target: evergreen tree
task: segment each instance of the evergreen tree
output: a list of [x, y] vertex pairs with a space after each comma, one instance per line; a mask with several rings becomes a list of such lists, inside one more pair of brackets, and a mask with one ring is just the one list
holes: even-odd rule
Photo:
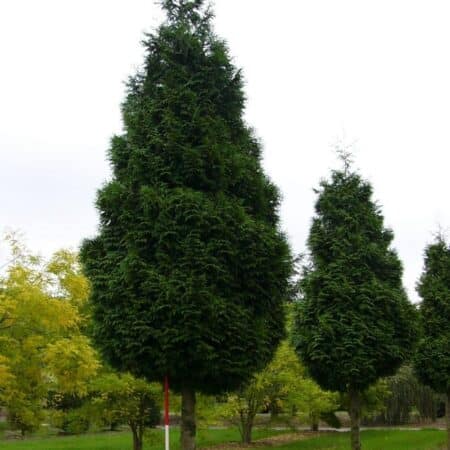
[[423, 300], [420, 306], [420, 314], [423, 331], [423, 335], [419, 343], [415, 361], [416, 371], [421, 381], [446, 397], [447, 435], [447, 448], [450, 450], [450, 246], [442, 235], [438, 235], [434, 243], [426, 247], [424, 269], [418, 285], [418, 292]]
[[390, 247], [393, 237], [392, 231], [385, 228], [379, 206], [372, 200], [372, 186], [351, 169], [348, 156], [343, 155], [345, 169], [332, 172], [331, 180], [321, 182], [315, 207], [316, 214], [313, 220], [308, 241], [310, 256], [310, 265], [305, 269], [301, 283], [302, 299], [298, 302], [293, 336], [297, 351], [311, 375], [323, 389], [349, 394], [350, 406], [352, 450], [360, 450], [359, 424], [361, 413], [361, 394], [381, 377], [392, 375], [411, 354], [415, 333], [415, 314], [402, 286], [402, 267], [396, 252]]
[[114, 177], [98, 192], [97, 207], [101, 216], [98, 237], [84, 241], [81, 254], [86, 273], [91, 282], [95, 339], [104, 356], [113, 367], [153, 381], [169, 376], [172, 387], [182, 394], [182, 449], [195, 448], [195, 392], [214, 394], [236, 388], [270, 361], [284, 333], [283, 300], [286, 296], [291, 268], [291, 258], [286, 240], [278, 228], [279, 193], [262, 171], [260, 145], [243, 119], [244, 98], [241, 72], [232, 65], [225, 43], [215, 36], [211, 28], [211, 13], [202, 0], [165, 0], [163, 4], [168, 20], [145, 39], [146, 57], [143, 69], [129, 81], [127, 96], [123, 106], [124, 133], [112, 139], [109, 155]]

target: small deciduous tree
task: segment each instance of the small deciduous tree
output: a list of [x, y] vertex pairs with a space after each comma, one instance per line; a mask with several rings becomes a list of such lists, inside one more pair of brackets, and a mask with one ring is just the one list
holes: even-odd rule
[[291, 401], [297, 414], [305, 417], [312, 431], [318, 431], [320, 421], [323, 420], [333, 426], [339, 427], [340, 423], [334, 413], [338, 408], [339, 404], [339, 396], [335, 393], [321, 389], [319, 385], [312, 379], [305, 375], [297, 379], [296, 388], [292, 393]]
[[278, 349], [273, 360], [265, 369], [253, 376], [249, 383], [242, 386], [240, 390], [228, 396], [227, 408], [223, 410], [227, 418], [237, 425], [244, 443], [250, 443], [252, 439], [252, 432], [256, 415], [264, 409], [274, 409], [278, 412], [284, 412], [290, 418], [294, 412], [304, 416], [312, 428], [316, 427], [322, 414], [334, 411], [338, 405], [338, 396], [330, 392], [323, 391], [316, 383], [307, 376], [294, 350], [287, 341], [283, 341]]
[[90, 388], [92, 397], [91, 400], [93, 416], [100, 422], [112, 424], [126, 424], [131, 428], [133, 439], [133, 450], [142, 450], [143, 446], [144, 430], [149, 427], [154, 427], [159, 423], [161, 407], [159, 400], [161, 396], [161, 389], [160, 385], [151, 384], [144, 380], [135, 378], [129, 374], [118, 375], [118, 374], [111, 373], [102, 375], [91, 384]]
[[252, 377], [252, 379], [238, 390], [228, 396], [226, 414], [233, 424], [237, 425], [243, 443], [251, 443], [252, 439], [252, 432], [256, 415], [260, 412], [266, 404], [267, 400], [267, 395], [268, 385], [263, 373], [258, 373]]
[[420, 314], [423, 331], [423, 335], [419, 343], [415, 361], [415, 368], [419, 378], [423, 383], [446, 396], [447, 438], [447, 448], [450, 450], [450, 246], [443, 235], [439, 234], [434, 242], [426, 248], [424, 269], [418, 285], [418, 291], [422, 299], [420, 307]]
[[391, 247], [393, 232], [383, 226], [383, 217], [379, 207], [372, 199], [372, 186], [351, 169], [348, 158], [344, 156], [345, 169], [333, 171], [330, 180], [322, 180], [315, 208], [316, 214], [313, 220], [308, 240], [311, 264], [305, 268], [301, 285], [302, 297], [298, 303], [294, 333], [294, 339], [297, 351], [312, 376], [323, 389], [348, 393], [350, 406], [352, 450], [361, 449], [359, 430], [361, 410], [361, 394], [381, 377], [391, 375], [411, 356], [416, 334], [415, 310], [409, 302], [402, 286], [402, 266], [396, 253]]
[[[10, 236], [9, 240], [13, 256], [13, 262], [8, 268], [5, 275], [0, 278], [0, 406], [6, 407], [10, 424], [24, 434], [32, 431], [38, 427], [42, 420], [45, 401], [50, 390], [81, 394], [86, 393], [86, 384], [96, 374], [99, 364], [96, 355], [89, 343], [88, 339], [82, 335], [80, 329], [82, 322], [77, 306], [72, 301], [72, 288], [60, 284], [63, 275], [60, 269], [49, 270], [49, 265], [39, 257], [31, 254], [20, 242], [16, 236]], [[73, 254], [64, 251], [58, 255], [66, 262], [65, 267], [70, 267], [74, 276], [73, 285], [84, 286], [84, 301], [87, 302], [88, 292], [87, 285]], [[75, 274], [80, 282], [76, 283]]]

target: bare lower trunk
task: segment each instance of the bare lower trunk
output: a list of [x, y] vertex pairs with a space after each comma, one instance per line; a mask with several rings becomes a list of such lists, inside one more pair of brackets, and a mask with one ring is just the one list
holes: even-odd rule
[[253, 421], [251, 420], [249, 420], [243, 427], [242, 439], [243, 443], [248, 444], [250, 444], [252, 441], [252, 435]]
[[316, 414], [311, 412], [310, 417], [311, 431], [315, 432], [319, 431], [319, 416]]
[[349, 391], [349, 412], [351, 423], [351, 450], [361, 450], [360, 431], [360, 423], [361, 407], [360, 394], [357, 390], [351, 389]]
[[252, 412], [256, 409], [252, 407], [254, 406], [250, 401], [248, 409], [241, 409], [239, 412], [239, 426], [238, 426], [241, 437], [242, 443], [246, 444], [250, 444], [252, 441], [252, 433], [256, 412]]
[[195, 440], [196, 432], [195, 403], [196, 403], [195, 392], [192, 388], [184, 387], [181, 391], [182, 402], [181, 425], [181, 450], [195, 450], [196, 446]]
[[446, 419], [447, 437], [447, 450], [450, 450], [450, 391], [446, 396]]
[[143, 446], [143, 438], [142, 434], [138, 428], [132, 427], [133, 443], [133, 450], [142, 450]]

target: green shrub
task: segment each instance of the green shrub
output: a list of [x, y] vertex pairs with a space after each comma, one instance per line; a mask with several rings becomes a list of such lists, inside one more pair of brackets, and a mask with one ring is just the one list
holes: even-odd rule
[[67, 413], [63, 425], [63, 429], [66, 433], [71, 434], [81, 434], [86, 433], [89, 429], [90, 424], [88, 419], [82, 410], [75, 410]]

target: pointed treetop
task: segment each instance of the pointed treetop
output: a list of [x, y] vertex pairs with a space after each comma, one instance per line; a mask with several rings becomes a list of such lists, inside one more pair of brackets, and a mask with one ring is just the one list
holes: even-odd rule
[[202, 10], [205, 0], [162, 0], [161, 4], [164, 10], [166, 10], [169, 21], [184, 21], [186, 20], [191, 22], [196, 25], [203, 17]]
[[433, 233], [433, 236], [436, 242], [437, 243], [442, 245], [443, 243], [445, 246], [448, 239], [448, 230], [444, 228], [441, 224], [438, 224], [437, 229], [438, 230]]
[[344, 132], [343, 136], [337, 140], [333, 147], [338, 159], [342, 162], [343, 166], [343, 171], [346, 176], [348, 175], [353, 165], [354, 161], [354, 155], [353, 150], [357, 141], [348, 142], [345, 132]]
[[338, 152], [339, 159], [342, 161], [344, 169], [344, 173], [347, 174], [349, 173], [349, 169], [350, 169], [353, 163], [353, 157], [352, 153], [341, 148]]
[[346, 148], [338, 146], [336, 149], [336, 152], [339, 159], [342, 162], [345, 176], [346, 175], [348, 175], [352, 166], [354, 161], [352, 152]]

